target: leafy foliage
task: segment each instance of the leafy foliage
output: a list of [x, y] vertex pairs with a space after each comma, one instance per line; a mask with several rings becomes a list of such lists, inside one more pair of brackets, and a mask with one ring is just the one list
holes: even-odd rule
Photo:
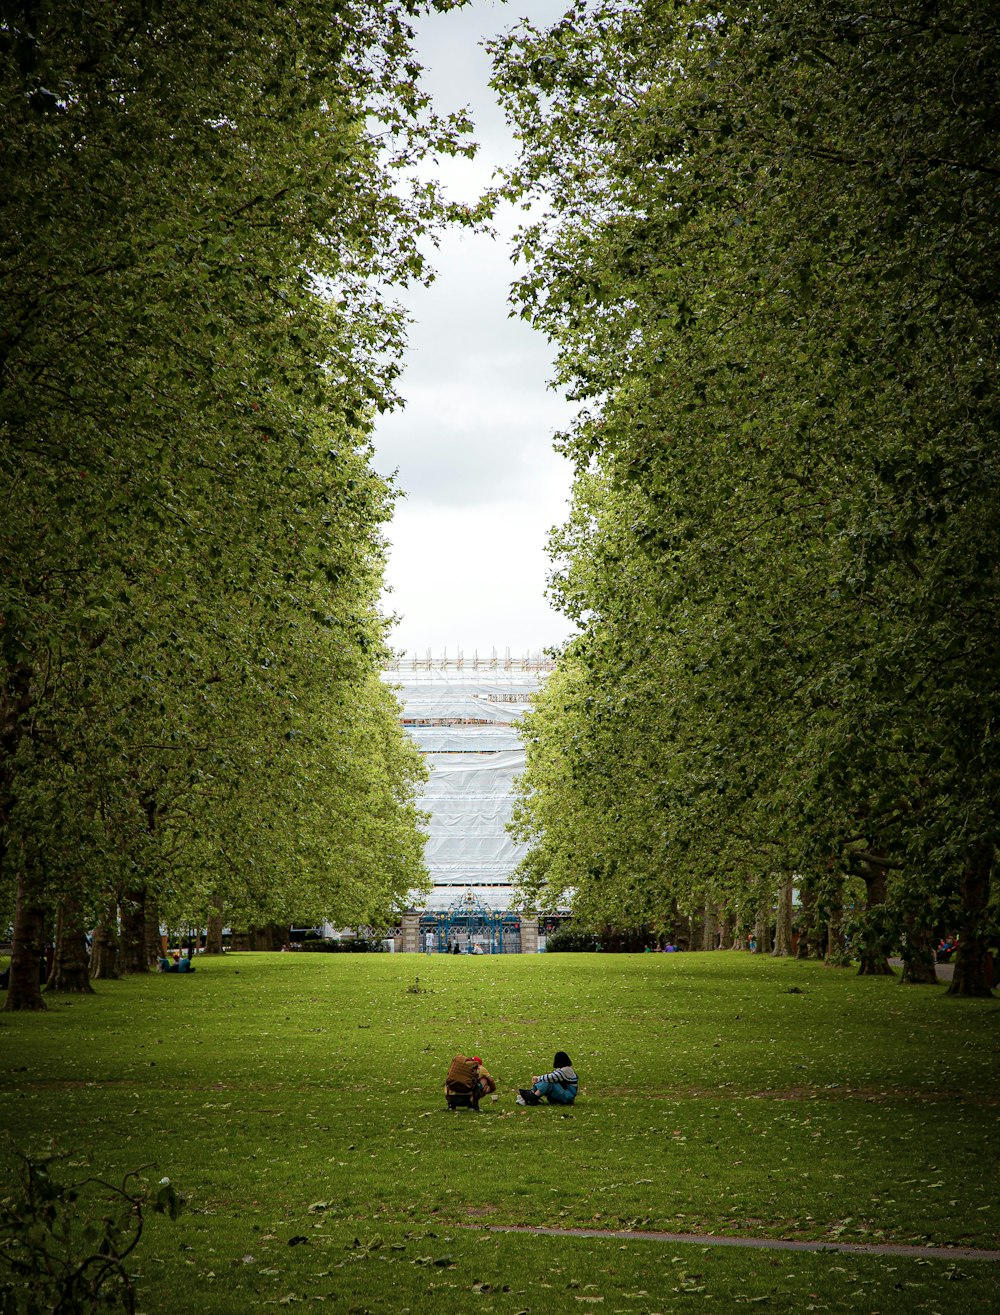
[[546, 952], [550, 953], [573, 952], [586, 952], [595, 951], [598, 947], [598, 939], [594, 934], [571, 925], [563, 925], [548, 935], [546, 939]]
[[155, 1212], [177, 1219], [186, 1201], [166, 1178], [153, 1195], [136, 1181], [136, 1173], [128, 1173], [118, 1187], [93, 1177], [71, 1183], [62, 1180], [53, 1172], [67, 1156], [58, 1154], [34, 1155], [18, 1153], [17, 1190], [0, 1202], [0, 1309], [7, 1315], [47, 1315], [54, 1310], [69, 1315], [85, 1315], [98, 1309], [136, 1310], [136, 1291], [129, 1265], [143, 1234], [144, 1208], [151, 1206]]
[[303, 951], [333, 953], [369, 953], [384, 952], [384, 945], [382, 941], [363, 937], [353, 937], [345, 940], [315, 940], [307, 938], [300, 947]]
[[379, 920], [424, 875], [413, 797], [423, 766], [398, 729], [395, 701], [377, 680], [386, 638], [379, 607], [384, 553], [381, 531], [396, 495], [369, 464], [372, 417], [392, 403], [404, 324], [388, 288], [429, 275], [420, 242], [450, 217], [473, 222], [414, 176], [411, 165], [426, 152], [470, 152], [465, 115], [437, 118], [420, 89], [410, 43], [413, 2], [285, 5], [246, 0], [222, 8], [204, 3], [35, 6], [13, 2], [0, 25], [0, 110], [4, 247], [0, 259], [0, 559], [0, 879], [8, 902], [19, 887], [23, 917], [82, 891], [91, 925], [110, 900], [158, 903], [200, 922], [220, 899], [233, 920], [328, 914], [354, 923]]
[[637, 925], [672, 901], [721, 904], [749, 919], [790, 871], [819, 884], [833, 872], [883, 878], [896, 939], [959, 926], [967, 949], [956, 982], [984, 991], [984, 949], [997, 924], [987, 896], [996, 843], [997, 563], [996, 429], [998, 137], [991, 103], [1000, 54], [992, 7], [976, 0], [941, 5], [671, 4], [596, 0], [575, 5], [547, 32], [524, 25], [494, 46], [495, 82], [524, 145], [507, 190], [543, 207], [521, 236], [527, 271], [515, 291], [521, 311], [557, 344], [559, 378], [581, 402], [581, 420], [560, 442], [578, 467], [572, 518], [552, 539], [555, 599], [580, 628], [532, 722], [520, 828], [537, 842], [526, 871], [530, 890], [572, 891], [581, 910]]

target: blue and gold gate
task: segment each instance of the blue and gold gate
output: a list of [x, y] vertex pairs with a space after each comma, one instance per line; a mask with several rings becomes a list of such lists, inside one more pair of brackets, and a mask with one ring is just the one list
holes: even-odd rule
[[480, 954], [520, 953], [521, 945], [520, 915], [515, 912], [503, 912], [495, 910], [468, 890], [464, 895], [445, 910], [421, 913], [420, 925], [423, 945], [439, 953], [465, 953]]

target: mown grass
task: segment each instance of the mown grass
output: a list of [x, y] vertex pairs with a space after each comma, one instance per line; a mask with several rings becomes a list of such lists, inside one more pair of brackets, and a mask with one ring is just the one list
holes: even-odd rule
[[[146, 1165], [149, 1181], [168, 1175], [191, 1199], [180, 1221], [151, 1218], [137, 1260], [142, 1309], [151, 1315], [187, 1306], [207, 1315], [315, 1300], [346, 1310], [582, 1310], [645, 1312], [764, 1304], [768, 1310], [982, 1312], [1000, 1310], [1000, 1263], [851, 1255], [733, 1251], [694, 1245], [485, 1232], [497, 1224], [632, 1228], [784, 1238], [1000, 1247], [1000, 1002], [950, 1000], [936, 988], [908, 988], [812, 964], [731, 954], [610, 956], [442, 957], [247, 954], [199, 962], [197, 974], [103, 983], [94, 998], [52, 998], [47, 1015], [0, 1015], [0, 1098], [12, 1145], [27, 1149], [55, 1141], [72, 1154], [73, 1173], [112, 1176]], [[441, 1083], [456, 1050], [480, 1054], [500, 1083], [500, 1100], [478, 1115], [445, 1111]], [[582, 1076], [581, 1098], [572, 1110], [518, 1108], [513, 1094], [561, 1048], [569, 1051]]]

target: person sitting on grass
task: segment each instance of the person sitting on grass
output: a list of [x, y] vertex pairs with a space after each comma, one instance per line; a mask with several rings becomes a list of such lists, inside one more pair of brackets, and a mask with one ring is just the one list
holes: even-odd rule
[[484, 1067], [481, 1058], [477, 1056], [469, 1057], [458, 1054], [453, 1059], [446, 1080], [445, 1091], [448, 1108], [453, 1110], [461, 1107], [471, 1108], [478, 1112], [480, 1098], [496, 1092], [496, 1082]]
[[533, 1077], [531, 1089], [520, 1089], [516, 1101], [519, 1105], [539, 1105], [543, 1097], [550, 1103], [567, 1105], [574, 1103], [578, 1090], [578, 1076], [572, 1065], [569, 1057], [564, 1051], [558, 1051], [554, 1058], [552, 1071]]

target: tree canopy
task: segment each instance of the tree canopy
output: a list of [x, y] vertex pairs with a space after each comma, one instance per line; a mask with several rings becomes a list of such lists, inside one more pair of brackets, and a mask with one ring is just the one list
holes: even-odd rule
[[0, 299], [0, 550], [4, 567], [0, 614], [0, 891], [18, 916], [10, 1007], [41, 1002], [27, 984], [36, 969], [41, 912], [57, 906], [87, 927], [108, 904], [132, 904], [155, 925], [158, 904], [200, 919], [213, 907], [248, 923], [302, 916], [385, 923], [407, 891], [425, 880], [414, 798], [424, 767], [399, 728], [397, 707], [377, 676], [385, 655], [385, 623], [378, 610], [385, 551], [381, 534], [396, 492], [370, 465], [373, 417], [392, 403], [405, 322], [390, 288], [430, 276], [422, 248], [442, 222], [470, 220], [412, 168], [429, 151], [470, 152], [465, 116], [436, 117], [420, 89], [409, 21], [422, 7], [410, 0], [306, 3], [123, 0], [97, 8], [72, 0], [52, 7], [11, 0], [0, 7]]
[[554, 595], [579, 628], [529, 722], [528, 759], [517, 826], [535, 842], [524, 873], [532, 897], [573, 898], [589, 918], [666, 926], [672, 905], [722, 904], [747, 926], [791, 878], [832, 917], [851, 875], [867, 887], [869, 908], [853, 929], [869, 965], [893, 947], [926, 959], [928, 936], [947, 927], [962, 936], [956, 991], [987, 991], [985, 950], [996, 933], [996, 896], [988, 897], [997, 838], [998, 575], [1000, 544], [997, 451], [998, 124], [995, 103], [1000, 44], [994, 9], [983, 1], [865, 5], [594, 1], [575, 5], [547, 32], [524, 25], [494, 46], [495, 82], [523, 144], [507, 190], [544, 208], [520, 235], [527, 271], [514, 292], [521, 311], [558, 345], [558, 378], [580, 402], [580, 421], [560, 442], [577, 466], [573, 516], [553, 537]]

